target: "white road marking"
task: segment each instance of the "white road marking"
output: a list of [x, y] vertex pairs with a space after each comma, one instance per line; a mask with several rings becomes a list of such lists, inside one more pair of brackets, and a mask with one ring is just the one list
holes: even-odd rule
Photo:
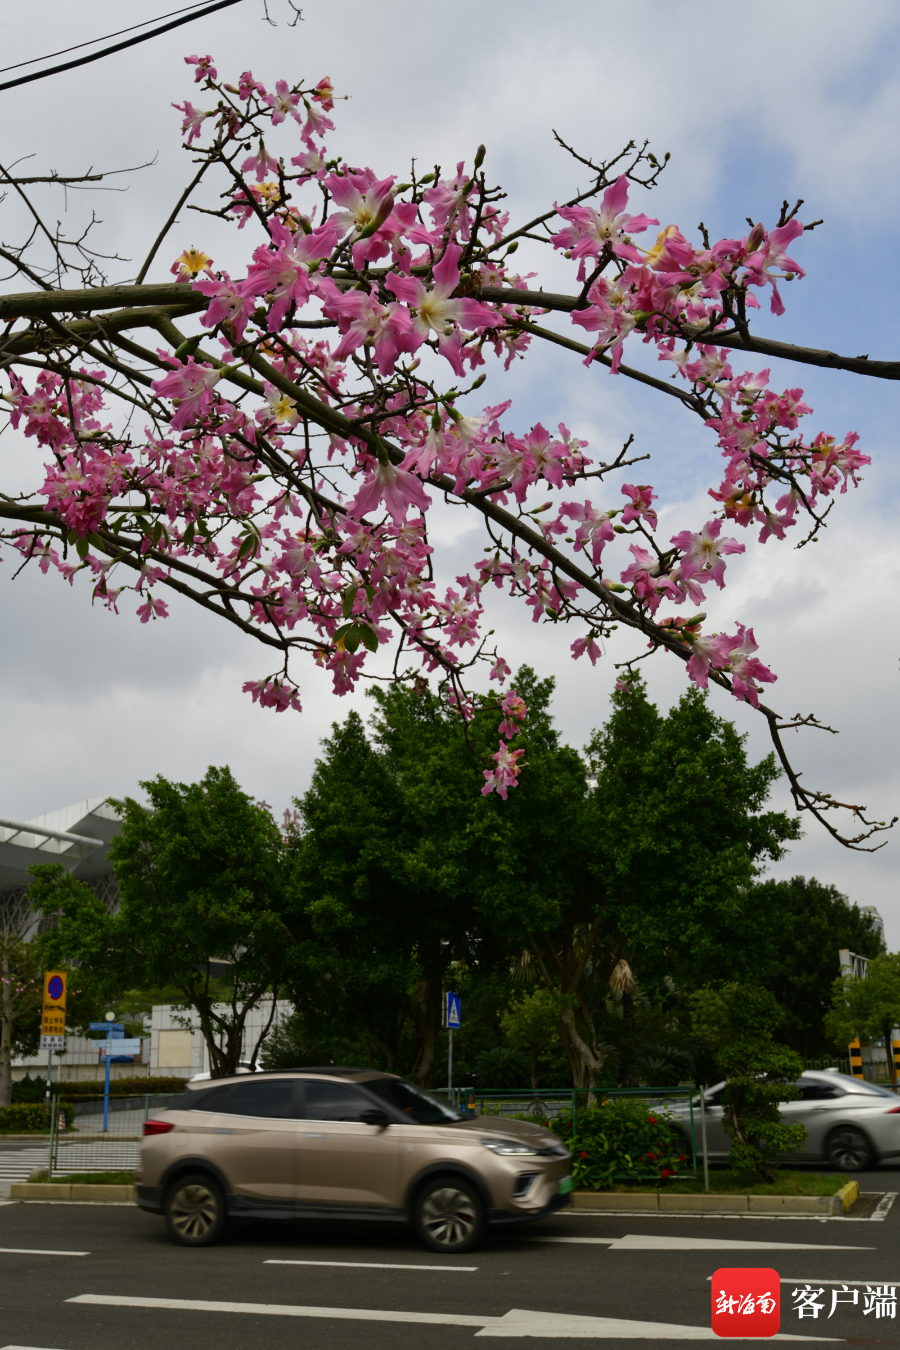
[[[414, 1324], [477, 1327], [476, 1336], [605, 1339], [719, 1340], [711, 1328], [620, 1319], [559, 1314], [513, 1309], [501, 1317], [307, 1306], [137, 1297], [87, 1294], [68, 1299], [69, 1303], [184, 1311], [215, 1312]], [[799, 1336], [780, 1333], [766, 1340], [834, 1341], [841, 1339], [821, 1336]], [[733, 1339], [760, 1339], [752, 1336]]]
[[479, 1267], [467, 1267], [443, 1265], [434, 1265], [362, 1262], [352, 1262], [317, 1260], [301, 1260], [267, 1259], [262, 1264], [271, 1264], [297, 1266], [318, 1266], [352, 1268], [367, 1268], [436, 1271], [457, 1271], [472, 1272], [477, 1271]]
[[565, 1244], [602, 1244], [613, 1250], [749, 1250], [874, 1250], [876, 1248], [826, 1244], [767, 1242], [699, 1237], [684, 1237], [661, 1235], [646, 1235], [630, 1234], [620, 1238], [567, 1236], [528, 1237], [519, 1240], [530, 1242]]
[[898, 1193], [894, 1192], [886, 1192], [870, 1217], [870, 1221], [884, 1221], [897, 1197]]
[[[883, 1278], [868, 1280], [849, 1280], [812, 1278], [804, 1277], [788, 1277], [780, 1276], [780, 1282], [791, 1284], [849, 1285], [887, 1285], [896, 1287], [900, 1283], [899, 1279]], [[706, 1281], [710, 1283], [713, 1277], [708, 1276]]]
[[46, 1350], [46, 1348], [38, 1347], [30, 1347], [10, 1345], [1, 1348], [4, 1350]]
[[63, 1256], [86, 1256], [91, 1254], [90, 1252], [43, 1249], [24, 1249], [0, 1247], [0, 1253], [15, 1254], [29, 1254]]

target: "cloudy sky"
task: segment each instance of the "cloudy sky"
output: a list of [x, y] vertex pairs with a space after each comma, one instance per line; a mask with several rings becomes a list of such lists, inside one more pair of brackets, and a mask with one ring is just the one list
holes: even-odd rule
[[[702, 219], [715, 237], [740, 234], [747, 215], [773, 225], [782, 199], [805, 198], [801, 218], [826, 220], [794, 250], [809, 276], [785, 288], [786, 316], [760, 315], [756, 331], [798, 343], [887, 358], [898, 356], [894, 324], [898, 157], [900, 11], [892, 3], [759, 0], [752, 10], [696, 0], [674, 7], [665, 0], [572, 0], [564, 8], [523, 0], [441, 5], [403, 0], [311, 0], [293, 29], [285, 0], [268, 0], [275, 29], [263, 21], [262, 0], [243, 3], [104, 61], [0, 95], [6, 102], [0, 158], [5, 165], [31, 154], [29, 172], [119, 168], [156, 160], [121, 193], [92, 196], [115, 281], [131, 276], [189, 173], [170, 103], [193, 95], [183, 55], [210, 52], [231, 78], [249, 66], [263, 82], [332, 79], [340, 95], [330, 148], [383, 174], [404, 173], [410, 159], [451, 166], [485, 142], [492, 177], [506, 186], [512, 218], [524, 219], [580, 186], [579, 170], [553, 143], [552, 127], [585, 153], [603, 157], [634, 136], [673, 156], [660, 188], [632, 204], [694, 236]], [[26, 572], [13, 584], [9, 558], [0, 565], [2, 756], [0, 814], [22, 819], [95, 794], [123, 795], [157, 772], [187, 781], [226, 761], [248, 789], [281, 812], [308, 781], [319, 740], [352, 703], [332, 697], [329, 680], [313, 669], [303, 677], [303, 715], [260, 713], [241, 692], [242, 681], [266, 673], [265, 654], [212, 620], [173, 603], [169, 621], [146, 625], [91, 609], [86, 588]], [[729, 563], [730, 585], [709, 615], [754, 626], [763, 657], [780, 676], [768, 701], [783, 714], [814, 712], [841, 732], [796, 735], [790, 748], [808, 781], [883, 818], [900, 813], [897, 729], [900, 657], [892, 626], [900, 567], [897, 390], [892, 383], [775, 365], [773, 386], [802, 385], [815, 409], [811, 430], [858, 431], [873, 462], [860, 489], [838, 500], [823, 542], [803, 550], [771, 543]], [[517, 426], [564, 421], [603, 455], [633, 431], [672, 530], [702, 525], [718, 456], [709, 432], [661, 397], [559, 356], [539, 354], [487, 388], [490, 402], [513, 395]], [[558, 680], [557, 715], [566, 738], [581, 746], [607, 713], [615, 650], [593, 669], [566, 659], [573, 635], [531, 625], [528, 614], [498, 599], [492, 612], [510, 664], [526, 660]], [[1, 11], [0, 50], [10, 65], [166, 12], [165, 5], [133, 0], [32, 0]], [[813, 873], [885, 915], [890, 946], [900, 946], [900, 834], [876, 855], [846, 852], [813, 824], [776, 874]], [[150, 279], [163, 280], [172, 257], [189, 243], [204, 246], [222, 262], [235, 247], [187, 212]], [[2, 491], [31, 482], [41, 466], [32, 446], [6, 433], [0, 440]], [[460, 514], [440, 523], [449, 576], [479, 555], [478, 530]], [[666, 708], [684, 688], [682, 665], [660, 655], [647, 667], [653, 697]], [[748, 733], [753, 756], [768, 752], [764, 729], [751, 711], [715, 692], [716, 707]], [[540, 255], [541, 279], [549, 288], [571, 284], [559, 261]], [[0, 239], [13, 243], [21, 224], [15, 208], [0, 204]], [[65, 209], [61, 195], [46, 202], [53, 219]]]

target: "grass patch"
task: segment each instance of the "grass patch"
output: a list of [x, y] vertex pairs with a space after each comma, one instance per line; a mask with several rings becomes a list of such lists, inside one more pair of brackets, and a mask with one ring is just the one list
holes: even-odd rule
[[[761, 1182], [751, 1185], [744, 1184], [729, 1170], [709, 1172], [710, 1194], [740, 1194], [786, 1196], [832, 1196], [849, 1181], [844, 1175], [832, 1173], [825, 1174], [787, 1170], [776, 1173], [776, 1181], [772, 1184]], [[647, 1194], [663, 1191], [668, 1194], [704, 1194], [703, 1177], [695, 1178], [681, 1178], [665, 1182], [661, 1185], [646, 1185], [622, 1183], [610, 1188], [613, 1193], [636, 1194]]]
[[[109, 1171], [107, 1172], [97, 1172], [75, 1173], [63, 1175], [53, 1175], [52, 1184], [131, 1185], [135, 1184], [135, 1171]], [[45, 1172], [43, 1175], [30, 1177], [28, 1181], [47, 1182], [47, 1176]]]

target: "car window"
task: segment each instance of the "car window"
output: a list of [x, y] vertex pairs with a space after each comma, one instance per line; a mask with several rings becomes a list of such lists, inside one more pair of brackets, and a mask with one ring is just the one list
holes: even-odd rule
[[230, 1114], [259, 1117], [275, 1118], [295, 1116], [294, 1105], [294, 1080], [287, 1079], [242, 1082], [231, 1086], [227, 1102], [220, 1108]]
[[430, 1124], [451, 1123], [463, 1119], [463, 1113], [439, 1097], [397, 1078], [385, 1078], [368, 1081], [365, 1086], [368, 1090], [417, 1123]]
[[183, 1098], [178, 1101], [178, 1109], [217, 1112], [225, 1110], [226, 1100], [232, 1089], [231, 1084], [223, 1084], [204, 1090], [194, 1090], [185, 1093]]
[[360, 1122], [361, 1113], [371, 1108], [371, 1103], [353, 1087], [341, 1083], [307, 1080], [304, 1084], [304, 1105], [301, 1118], [308, 1120], [320, 1120]]
[[817, 1080], [801, 1079], [796, 1084], [802, 1101], [811, 1101], [835, 1099], [845, 1095], [842, 1089], [834, 1085]]

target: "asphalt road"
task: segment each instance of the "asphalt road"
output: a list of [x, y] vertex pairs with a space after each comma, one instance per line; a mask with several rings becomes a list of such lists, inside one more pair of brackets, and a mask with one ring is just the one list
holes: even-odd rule
[[[575, 1347], [603, 1340], [610, 1346], [710, 1338], [710, 1277], [722, 1266], [772, 1266], [782, 1278], [782, 1334], [870, 1345], [900, 1346], [900, 1318], [864, 1313], [866, 1283], [900, 1285], [900, 1199], [883, 1222], [868, 1220], [874, 1200], [847, 1220], [654, 1217], [597, 1217], [568, 1213], [513, 1233], [494, 1234], [479, 1251], [448, 1259], [425, 1252], [406, 1229], [375, 1225], [320, 1226], [242, 1221], [231, 1226], [219, 1247], [187, 1250], [170, 1243], [161, 1220], [129, 1207], [10, 1202], [0, 1207], [0, 1347], [77, 1350], [294, 1350], [300, 1338], [313, 1347], [370, 1350], [458, 1350], [478, 1337], [560, 1339]], [[823, 1290], [818, 1317], [797, 1318], [792, 1293], [798, 1282]], [[900, 1171], [881, 1169], [860, 1179], [871, 1191], [900, 1188]], [[831, 1317], [833, 1289], [842, 1297]], [[840, 1282], [860, 1282], [843, 1294]]]

